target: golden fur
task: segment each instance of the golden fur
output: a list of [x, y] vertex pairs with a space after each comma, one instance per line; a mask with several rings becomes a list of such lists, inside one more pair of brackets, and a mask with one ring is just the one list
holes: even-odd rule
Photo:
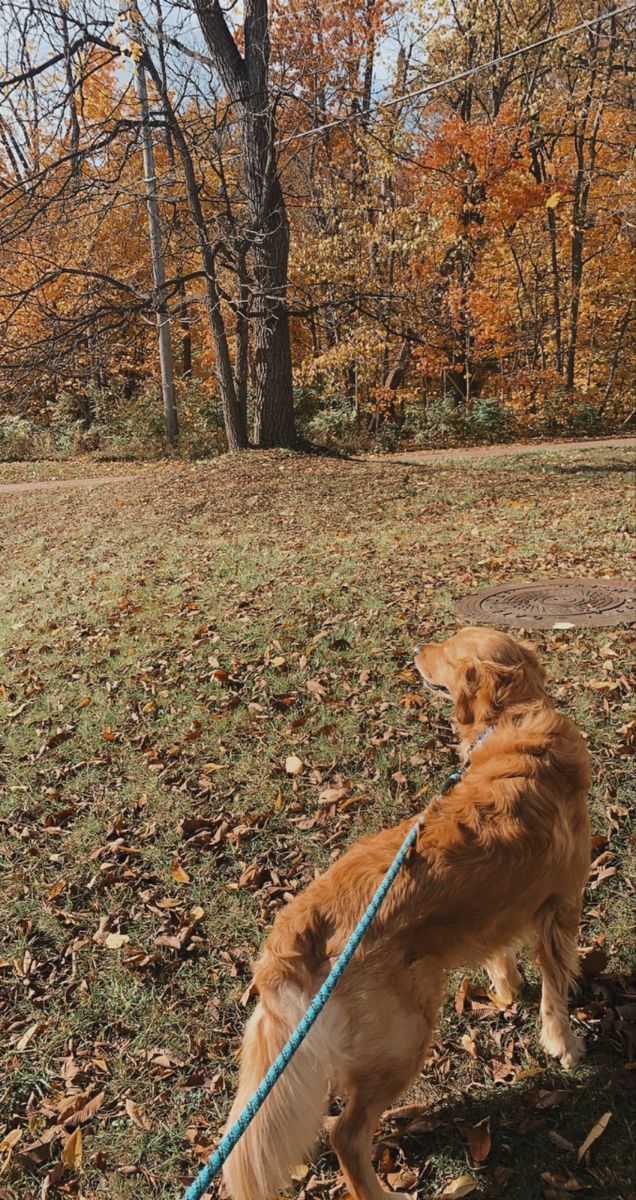
[[[429, 805], [418, 841], [366, 938], [314, 1028], [227, 1163], [225, 1179], [234, 1200], [272, 1200], [315, 1143], [332, 1093], [347, 1099], [343, 1112], [331, 1125], [331, 1136], [352, 1200], [380, 1200], [385, 1194], [371, 1166], [372, 1135], [379, 1116], [414, 1079], [427, 1052], [449, 968], [485, 964], [498, 993], [509, 1002], [521, 981], [515, 959], [515, 946], [532, 939], [544, 977], [541, 1010], [543, 1047], [567, 1068], [577, 1062], [584, 1049], [571, 1032], [567, 1014], [567, 989], [576, 969], [576, 943], [582, 891], [588, 874], [590, 838], [586, 798], [590, 779], [589, 755], [578, 729], [557, 711], [544, 689], [544, 673], [531, 646], [494, 630], [468, 628], [443, 643], [417, 648], [415, 662], [426, 686], [452, 697], [461, 753], [471, 759], [458, 785]], [[239, 1089], [229, 1122], [243, 1107], [326, 976], [411, 826], [411, 817], [397, 827], [361, 840], [278, 914], [254, 973], [260, 1000], [245, 1032]], [[493, 730], [470, 756], [470, 747], [489, 726]]]

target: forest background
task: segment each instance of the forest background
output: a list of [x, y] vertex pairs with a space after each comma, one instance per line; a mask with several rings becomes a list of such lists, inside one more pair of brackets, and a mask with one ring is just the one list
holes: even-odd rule
[[329, 0], [252, 0], [224, 9], [214, 0], [157, 0], [112, 6], [93, 0], [8, 0], [3, 9], [0, 128], [0, 458], [95, 452], [104, 456], [159, 455], [171, 450], [197, 458], [243, 448], [319, 443], [339, 447], [457, 444], [531, 436], [628, 430], [635, 417], [635, 4], [615, 10], [596, 2], [493, 0], [361, 0], [345, 5]]

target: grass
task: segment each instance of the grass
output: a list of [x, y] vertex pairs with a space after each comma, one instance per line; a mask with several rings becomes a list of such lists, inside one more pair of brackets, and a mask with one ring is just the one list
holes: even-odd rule
[[[278, 906], [357, 836], [418, 811], [421, 788], [436, 788], [455, 764], [447, 710], [424, 702], [409, 666], [415, 637], [442, 636], [454, 628], [453, 601], [462, 593], [508, 579], [627, 573], [630, 551], [628, 450], [592, 450], [435, 467], [309, 459], [283, 453], [146, 468], [130, 483], [77, 491], [4, 496], [2, 531], [5, 576], [0, 617], [2, 665], [0, 988], [1, 1053], [0, 1128], [1, 1200], [54, 1194], [118, 1200], [176, 1197], [216, 1139], [231, 1096], [251, 960]], [[574, 1022], [591, 1044], [586, 1064], [567, 1076], [545, 1061], [536, 1038], [538, 976], [528, 961], [524, 1000], [501, 1014], [477, 999], [459, 1016], [453, 1008], [454, 977], [429, 1066], [407, 1099], [428, 1108], [386, 1120], [378, 1134], [379, 1166], [385, 1175], [419, 1179], [420, 1195], [436, 1196], [460, 1174], [475, 1178], [475, 1196], [554, 1200], [580, 1190], [595, 1200], [628, 1200], [633, 1194], [629, 1096], [636, 1053], [629, 899], [630, 808], [633, 633], [618, 629], [549, 631], [532, 635], [551, 672], [553, 693], [588, 734], [595, 765], [592, 803], [596, 863], [587, 897], [581, 941], [606, 955], [573, 999]], [[309, 1197], [342, 1197], [335, 1159], [322, 1147], [297, 1191]], [[468, 1131], [487, 1116], [493, 1145], [480, 1166], [466, 1156]], [[575, 1151], [601, 1115], [610, 1111], [610, 1124], [580, 1165]], [[287, 776], [284, 759], [293, 752], [306, 764], [300, 777]], [[320, 795], [334, 786], [345, 790], [336, 802]], [[23, 478], [47, 477], [29, 465]]]

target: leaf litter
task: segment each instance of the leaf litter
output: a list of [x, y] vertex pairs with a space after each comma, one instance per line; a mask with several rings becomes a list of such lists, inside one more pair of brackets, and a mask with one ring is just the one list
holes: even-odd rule
[[[7, 901], [0, 978], [4, 1047], [0, 1165], [15, 1197], [32, 1199], [34, 1173], [45, 1193], [75, 1196], [101, 1188], [116, 1200], [131, 1185], [140, 1199], [160, 1193], [168, 1163], [175, 1192], [213, 1147], [232, 1093], [238, 1039], [252, 995], [249, 964], [276, 911], [361, 833], [414, 813], [455, 764], [447, 713], [420, 696], [409, 656], [414, 639], [453, 629], [448, 606], [453, 595], [511, 577], [588, 573], [590, 548], [599, 574], [609, 574], [627, 543], [620, 512], [622, 478], [594, 451], [600, 466], [593, 495], [574, 454], [540, 470], [542, 491], [506, 470], [400, 468], [264, 455], [196, 467], [160, 464], [139, 478], [114, 511], [106, 495], [57, 493], [36, 509], [48, 557], [29, 559], [32, 499], [15, 496], [5, 538], [14, 566], [7, 590], [8, 607], [20, 604], [21, 628], [3, 627], [3, 694], [7, 717], [6, 802], [0, 814]], [[595, 1048], [588, 1065], [567, 1078], [546, 1062], [536, 1042], [536, 976], [528, 969], [530, 992], [506, 1006], [477, 974], [458, 978], [412, 1102], [392, 1111], [378, 1132], [378, 1167], [391, 1186], [440, 1194], [447, 1185], [519, 1189], [526, 1175], [539, 1190], [623, 1198], [612, 1124], [594, 1136], [573, 1176], [576, 1153], [600, 1122], [586, 1094], [602, 1085], [613, 1110], [634, 1077], [636, 1013], [624, 916], [632, 893], [624, 864], [629, 835], [628, 776], [636, 736], [628, 662], [634, 635], [560, 629], [533, 635], [550, 668], [554, 695], [584, 724], [594, 757], [594, 866], [583, 923], [582, 983], [573, 1003], [574, 1020]], [[298, 1196], [334, 1197], [342, 1192], [331, 1156], [323, 1150], [297, 1181]], [[463, 523], [469, 511], [480, 524], [477, 543]], [[502, 501], [512, 494], [525, 505], [518, 511]]]

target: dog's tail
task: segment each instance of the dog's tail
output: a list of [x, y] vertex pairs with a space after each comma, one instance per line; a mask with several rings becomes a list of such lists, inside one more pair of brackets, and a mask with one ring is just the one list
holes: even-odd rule
[[[301, 1164], [316, 1141], [328, 1103], [329, 1039], [326, 1028], [334, 1023], [324, 1012], [308, 1035], [228, 1159], [224, 1173], [225, 1181], [233, 1200], [270, 1200], [289, 1184], [294, 1167]], [[298, 982], [287, 980], [261, 989], [261, 999], [246, 1027], [241, 1055], [239, 1087], [228, 1121], [228, 1128], [238, 1116], [306, 1010], [310, 997]]]

